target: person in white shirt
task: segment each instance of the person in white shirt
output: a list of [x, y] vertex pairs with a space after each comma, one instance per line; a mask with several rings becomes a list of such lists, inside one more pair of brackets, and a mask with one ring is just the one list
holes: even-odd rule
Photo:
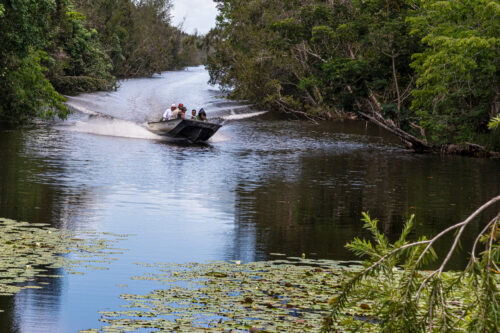
[[174, 103], [169, 110], [168, 108], [164, 113], [162, 119], [162, 121], [166, 121], [171, 119], [173, 111], [177, 109], [177, 107]]

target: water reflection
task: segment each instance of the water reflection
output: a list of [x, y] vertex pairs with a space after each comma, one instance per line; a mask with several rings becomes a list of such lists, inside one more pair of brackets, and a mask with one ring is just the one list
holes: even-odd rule
[[[236, 219], [240, 228], [238, 235], [254, 231], [257, 235], [257, 259], [267, 259], [270, 252], [280, 252], [292, 255], [306, 254], [322, 258], [351, 259], [352, 255], [343, 247], [347, 241], [359, 236], [370, 237], [361, 228], [361, 212], [365, 211], [381, 220], [381, 227], [393, 240], [398, 236], [405, 220], [413, 214], [417, 216], [414, 235], [432, 235], [452, 224], [461, 221], [480, 205], [495, 195], [500, 185], [497, 177], [498, 163], [493, 161], [485, 163], [470, 159], [453, 157], [413, 156], [398, 154], [389, 156], [368, 152], [354, 154], [301, 157], [300, 169], [272, 177], [258, 186], [243, 183], [239, 185]], [[454, 268], [464, 264], [465, 258], [456, 257], [452, 264]], [[464, 248], [472, 242], [473, 229], [464, 239]], [[438, 252], [443, 253], [445, 244], [440, 244]], [[492, 217], [490, 212], [481, 221]], [[472, 227], [478, 230], [481, 222]]]
[[[206, 86], [206, 73], [197, 71], [193, 77], [190, 72], [169, 73], [163, 79], [127, 81], [117, 93], [81, 96], [71, 101], [84, 109], [95, 108], [127, 122], [93, 119], [89, 124], [86, 114], [75, 114], [69, 122], [55, 126], [45, 125], [16, 131], [0, 130], [0, 216], [78, 230], [87, 229], [135, 235], [123, 241], [119, 246], [129, 250], [105, 271], [92, 271], [83, 276], [66, 276], [43, 289], [23, 292], [12, 298], [1, 297], [0, 332], [71, 332], [80, 329], [100, 327], [98, 310], [116, 310], [121, 304], [120, 293], [146, 293], [158, 286], [144, 281], [131, 281], [129, 277], [145, 273], [135, 262], [178, 262], [237, 259], [246, 261], [267, 259], [270, 252], [338, 259], [352, 258], [343, 245], [354, 237], [366, 235], [361, 228], [361, 211], [367, 211], [381, 220], [381, 226], [392, 239], [397, 236], [405, 219], [413, 213], [417, 213], [417, 227], [413, 237], [419, 234], [433, 234], [446, 226], [461, 220], [481, 204], [498, 193], [500, 161], [410, 154], [402, 149], [398, 141], [377, 128], [361, 122], [344, 122], [317, 125], [275, 118], [268, 114], [255, 118], [227, 122], [209, 145], [194, 145], [164, 142], [141, 136], [140, 122], [161, 112], [163, 105], [179, 100], [187, 101], [189, 91], [200, 90], [197, 104], [209, 104], [208, 111], [218, 115], [235, 112], [235, 103], [221, 103], [212, 89]], [[137, 95], [137, 87], [146, 84], [152, 95]], [[140, 107], [123, 106], [128, 97]], [[463, 259], [457, 257], [452, 264], [456, 268], [463, 264]], [[172, 81], [186, 83], [172, 90]], [[471, 241], [466, 237], [464, 247]]]

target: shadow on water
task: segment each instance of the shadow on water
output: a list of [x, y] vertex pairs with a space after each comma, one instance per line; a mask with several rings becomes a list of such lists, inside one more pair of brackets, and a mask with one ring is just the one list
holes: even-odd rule
[[166, 139], [162, 139], [158, 140], [158, 144], [173, 148], [182, 149], [186, 149], [192, 151], [192, 150], [211, 151], [215, 151], [215, 149], [214, 145], [209, 142], [192, 142], [188, 140], [184, 139], [177, 139], [179, 140], [164, 138]]

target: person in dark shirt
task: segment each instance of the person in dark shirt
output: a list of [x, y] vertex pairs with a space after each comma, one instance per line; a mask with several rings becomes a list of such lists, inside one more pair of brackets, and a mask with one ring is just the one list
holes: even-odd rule
[[202, 121], [207, 121], [207, 116], [205, 110], [202, 108], [201, 108], [198, 114], [198, 119]]

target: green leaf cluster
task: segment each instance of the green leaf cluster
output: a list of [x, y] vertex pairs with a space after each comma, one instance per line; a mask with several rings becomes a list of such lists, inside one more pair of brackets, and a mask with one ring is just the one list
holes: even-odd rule
[[125, 237], [121, 235], [105, 235], [89, 232], [77, 234], [68, 231], [52, 228], [45, 224], [21, 222], [0, 218], [0, 250], [2, 254], [0, 258], [0, 296], [11, 296], [25, 289], [41, 288], [48, 282], [40, 282], [37, 278], [48, 277], [57, 278], [61, 275], [53, 275], [54, 270], [65, 268], [66, 272], [70, 274], [82, 274], [91, 269], [107, 269], [104, 264], [108, 264], [115, 260], [114, 256], [120, 253], [114, 246], [117, 241]]
[[0, 119], [16, 125], [37, 116], [48, 118], [56, 116], [65, 117], [68, 111], [63, 103], [63, 99], [54, 89], [45, 76], [45, 68], [40, 64], [49, 58], [43, 50], [47, 43], [47, 38], [50, 34], [51, 27], [50, 20], [51, 15], [56, 9], [55, 1], [45, 0], [40, 1], [2, 1], [0, 19], [0, 39], [2, 43], [0, 47]]
[[49, 70], [47, 76], [58, 92], [65, 94], [73, 94], [101, 90], [109, 90], [115, 86], [116, 80], [111, 73], [113, 65], [100, 41], [98, 32], [94, 29], [87, 29], [85, 25], [86, 15], [70, 9], [71, 3], [67, 1], [60, 1], [59, 6], [54, 16], [54, 25], [52, 29], [53, 37], [45, 48], [53, 60], [48, 64]]
[[497, 129], [500, 125], [500, 115], [491, 119], [490, 123], [488, 125], [489, 128], [492, 129]]
[[[350, 1], [334, 3], [314, 0], [300, 1], [227, 0], [218, 2], [220, 12], [217, 28], [212, 31], [215, 51], [209, 60], [209, 69], [213, 83], [218, 83], [231, 90], [234, 97], [247, 99], [257, 103], [267, 102], [267, 106], [285, 111], [305, 111], [309, 114], [324, 116], [328, 113], [342, 114], [364, 106], [371, 92], [383, 97], [385, 104], [392, 104], [397, 98], [396, 79], [401, 93], [412, 81], [412, 70], [409, 65], [412, 53], [419, 50], [418, 40], [407, 33], [408, 27], [405, 18], [410, 8], [406, 1]], [[410, 102], [400, 96], [399, 110], [395, 117], [397, 122], [404, 122]], [[274, 89], [267, 89], [265, 84], [274, 80]], [[393, 57], [395, 62], [395, 72], [392, 67]], [[290, 99], [297, 103], [289, 104]]]
[[58, 93], [46, 78], [44, 73], [46, 69], [40, 65], [42, 59], [47, 59], [47, 55], [41, 51], [34, 51], [19, 61], [16, 66], [6, 73], [3, 81], [8, 84], [4, 91], [1, 93], [3, 102], [0, 106], [0, 116], [5, 120], [13, 124], [26, 122], [33, 118], [37, 117], [47, 119], [56, 117], [65, 118], [68, 112], [64, 103], [65, 98]]
[[432, 141], [443, 143], [473, 141], [476, 133], [486, 130], [493, 102], [498, 92], [498, 71], [500, 63], [498, 55], [500, 51], [500, 2], [493, 0], [470, 0], [447, 1], [426, 0], [421, 2], [422, 9], [407, 19], [412, 28], [411, 34], [419, 36], [426, 47], [423, 52], [413, 54], [412, 66], [418, 76], [416, 87], [413, 91], [412, 108], [419, 117], [422, 127], [426, 129], [427, 134]]
[[[345, 271], [360, 270], [356, 265], [348, 266], [347, 263], [324, 260], [314, 260], [299, 258], [284, 258], [280, 260], [241, 264], [241, 261], [176, 264], [159, 263], [151, 264], [139, 264], [148, 268], [148, 273], [132, 277], [133, 280], [146, 281], [159, 287], [144, 294], [125, 293], [120, 296], [125, 302], [121, 309], [101, 311], [102, 330], [84, 330], [79, 332], [138, 332], [154, 328], [160, 331], [195, 332], [320, 332], [325, 315], [328, 311], [333, 294], [338, 293], [339, 283], [343, 278], [341, 273]], [[368, 315], [370, 311], [358, 306], [352, 310]]]
[[[372, 302], [373, 314], [381, 332], [463, 331], [472, 332], [497, 332], [500, 327], [500, 269], [500, 235], [499, 231], [500, 217], [498, 213], [476, 236], [474, 244], [470, 250], [470, 260], [468, 266], [462, 271], [445, 271], [446, 266], [452, 256], [456, 254], [460, 238], [478, 214], [487, 208], [500, 201], [500, 197], [496, 197], [476, 211], [464, 221], [444, 230], [431, 239], [422, 238], [412, 242], [407, 240], [413, 228], [413, 217], [408, 220], [399, 239], [392, 244], [378, 229], [377, 222], [364, 213], [364, 227], [372, 233], [373, 241], [356, 239], [346, 247], [358, 256], [365, 258], [363, 270], [351, 274], [351, 278], [343, 285], [341, 294], [333, 305], [333, 310], [326, 323], [325, 330], [332, 328], [342, 319], [344, 311], [357, 301]], [[438, 259], [432, 247], [434, 243], [454, 231], [448, 254], [438, 264], [438, 268], [432, 271], [421, 270]], [[370, 326], [370, 322], [358, 321], [353, 324], [354, 329], [362, 331]]]

